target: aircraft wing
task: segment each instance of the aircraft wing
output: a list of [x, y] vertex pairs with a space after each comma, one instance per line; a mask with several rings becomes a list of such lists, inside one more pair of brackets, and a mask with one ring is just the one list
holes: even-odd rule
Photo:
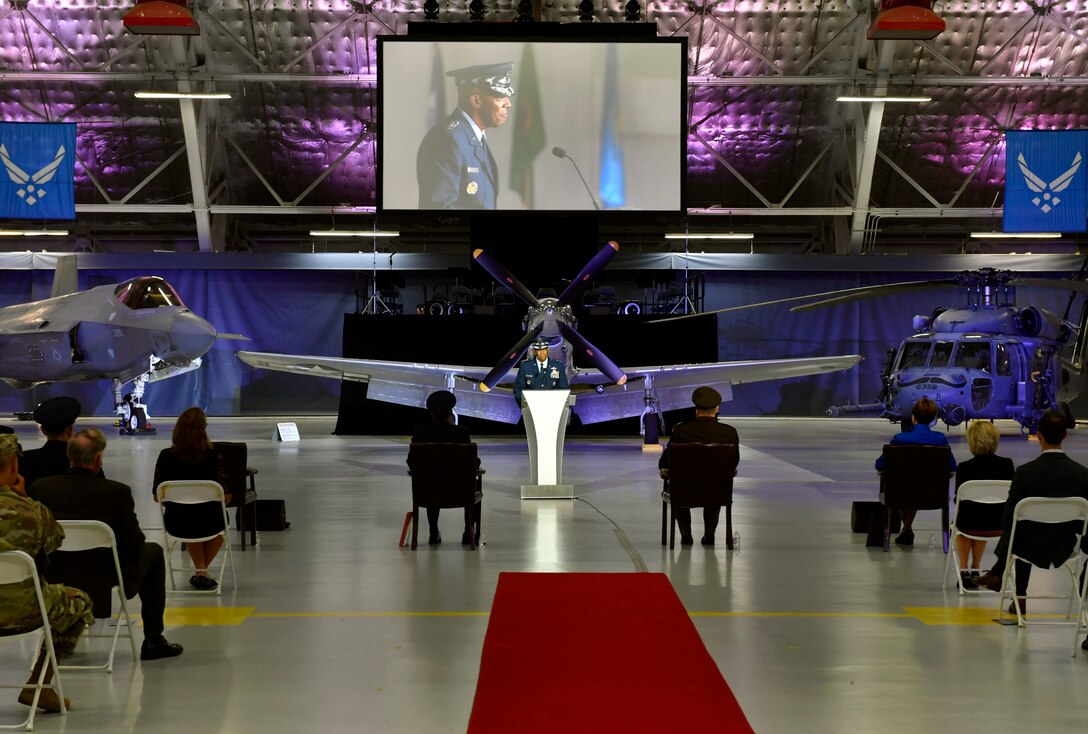
[[[692, 390], [699, 385], [714, 385], [727, 400], [731, 399], [731, 385], [819, 374], [848, 369], [862, 361], [858, 355], [627, 368], [628, 384], [621, 386], [613, 384], [598, 370], [578, 370], [572, 381], [575, 403], [574, 410], [584, 424], [642, 415], [645, 409], [645, 391], [652, 388], [656, 393], [662, 411], [688, 407]], [[411, 362], [397, 362], [240, 351], [237, 356], [250, 366], [284, 372], [368, 383], [368, 398], [409, 406], [424, 407], [428, 395], [435, 390], [450, 389], [456, 394], [458, 414], [516, 424], [521, 417], [509, 384], [501, 384], [488, 393], [479, 390], [480, 381], [488, 374], [490, 368]]]
[[436, 390], [451, 389], [457, 397], [456, 412], [460, 415], [482, 418], [513, 424], [519, 421], [522, 413], [514, 400], [510, 386], [499, 386], [489, 392], [479, 391], [479, 384], [491, 369], [487, 367], [449, 365], [418, 362], [400, 362], [238, 351], [237, 356], [247, 364], [259, 368], [291, 373], [368, 383], [367, 398], [403, 405], [424, 408], [428, 394]]

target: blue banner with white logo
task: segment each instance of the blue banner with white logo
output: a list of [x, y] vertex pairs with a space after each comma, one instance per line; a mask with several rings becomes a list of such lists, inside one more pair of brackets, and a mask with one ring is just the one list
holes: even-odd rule
[[1082, 232], [1088, 228], [1088, 130], [1069, 131], [1006, 131], [1006, 175], [1003, 228], [1005, 232]]
[[4, 167], [0, 172], [0, 218], [17, 219], [75, 219], [75, 196], [74, 189], [76, 125], [51, 123], [0, 123], [0, 163]]

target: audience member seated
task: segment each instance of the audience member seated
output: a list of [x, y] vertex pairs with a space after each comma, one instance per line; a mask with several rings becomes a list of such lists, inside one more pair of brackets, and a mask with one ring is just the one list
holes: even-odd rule
[[[659, 473], [664, 480], [668, 478], [669, 447], [675, 444], [689, 442], [733, 444], [738, 446], [738, 463], [739, 459], [739, 435], [733, 426], [718, 422], [717, 417], [722, 399], [720, 393], [708, 386], [702, 386], [695, 389], [691, 398], [695, 408], [695, 419], [674, 425], [669, 440], [659, 460]], [[708, 505], [703, 508], [704, 533], [700, 543], [705, 546], [713, 546], [721, 507]], [[681, 545], [693, 545], [690, 508], [674, 506], [672, 511], [681, 532]]]
[[32, 487], [35, 481], [41, 478], [65, 473], [70, 468], [66, 452], [67, 443], [74, 433], [74, 424], [81, 412], [81, 404], [77, 399], [63, 396], [48, 399], [39, 404], [33, 413], [33, 420], [39, 424], [40, 430], [47, 440], [41, 448], [26, 450], [20, 461], [20, 470], [28, 490]]
[[[1040, 456], [1016, 469], [1003, 513], [1003, 534], [994, 551], [998, 559], [990, 571], [976, 580], [977, 586], [1000, 591], [1007, 560], [1009, 539], [1016, 504], [1027, 497], [1082, 497], [1088, 500], [1088, 469], [1067, 456], [1060, 447], [1068, 431], [1065, 417], [1057, 411], [1048, 411], [1041, 416], [1038, 426]], [[1026, 595], [1032, 564], [1045, 568], [1065, 562], [1073, 549], [1080, 523], [1051, 524], [1025, 522], [1018, 524], [1015, 553], [1027, 561], [1017, 561], [1015, 594], [1019, 597]], [[1088, 553], [1088, 537], [1081, 541], [1081, 549]], [[1026, 604], [1020, 598], [1021, 614], [1026, 613]], [[1082, 646], [1088, 650], [1088, 638]]]
[[[998, 429], [990, 422], [974, 421], [967, 427], [966, 434], [969, 449], [974, 458], [965, 461], [957, 466], [955, 483], [957, 490], [964, 482], [976, 480], [1012, 480], [1015, 470], [1014, 464], [1011, 459], [995, 455], [1000, 437]], [[959, 507], [956, 524], [961, 529], [974, 534], [980, 531], [996, 531], [1002, 529], [1003, 506], [998, 504], [988, 505], [965, 500]], [[988, 541], [957, 536], [956, 542], [963, 588], [969, 590], [977, 589], [974, 579], [980, 576], [980, 562]]]
[[[41, 567], [47, 554], [59, 548], [65, 534], [47, 507], [27, 497], [18, 464], [19, 445], [14, 434], [0, 435], [0, 551], [20, 550], [35, 558]], [[43, 583], [42, 590], [57, 658], [72, 653], [85, 626], [93, 623], [91, 599], [83, 590], [60, 585]], [[0, 587], [0, 630], [12, 635], [36, 627], [40, 622], [40, 612], [32, 580]], [[54, 673], [43, 646], [27, 684], [36, 684], [44, 666], [48, 666], [43, 682], [51, 681]], [[60, 712], [62, 703], [53, 689], [42, 689], [37, 706], [49, 712]], [[27, 688], [21, 691], [18, 700], [25, 705], [32, 705], [35, 689]], [[66, 699], [63, 705], [70, 708], [70, 702]]]
[[[413, 443], [472, 443], [468, 429], [453, 423], [453, 409], [456, 404], [456, 396], [451, 392], [442, 389], [428, 396], [426, 406], [429, 412], [429, 421], [414, 426], [411, 441]], [[437, 545], [441, 543], [441, 535], [438, 528], [439, 508], [426, 507], [429, 526], [429, 545]], [[473, 518], [466, 508], [465, 513], [465, 528], [462, 535], [462, 545], [471, 545], [471, 530], [474, 520], [478, 521], [479, 517]], [[481, 505], [476, 503], [472, 512], [479, 513]]]
[[[889, 443], [893, 445], [916, 445], [949, 446], [946, 435], [931, 430], [930, 425], [936, 420], [938, 411], [935, 403], [928, 398], [922, 398], [913, 405], [911, 416], [911, 429], [897, 434], [890, 439]], [[912, 524], [917, 512], [916, 510], [900, 510], [898, 512], [902, 521], [902, 532], [894, 539], [897, 545], [912, 546], [914, 539]], [[875, 467], [878, 472], [883, 472], [883, 454], [875, 461]], [[956, 471], [955, 457], [950, 455], [950, 471]]]
[[[145, 632], [140, 660], [153, 660], [181, 655], [182, 645], [169, 643], [163, 635], [165, 602], [165, 562], [162, 547], [155, 543], [147, 542], [137, 520], [131, 488], [125, 484], [100, 477], [107, 440], [98, 428], [80, 430], [66, 443], [70, 467], [67, 473], [41, 479], [32, 488], [31, 497], [49, 508], [58, 520], [98, 520], [108, 525], [115, 535], [125, 597], [130, 599], [138, 594], [141, 601], [141, 616]], [[51, 558], [47, 577], [69, 583], [78, 582], [94, 600], [96, 617], [109, 617], [112, 600], [112, 587], [117, 583], [113, 561], [101, 565], [81, 554], [61, 554]]]
[[[171, 447], [161, 450], [154, 469], [153, 496], [158, 502], [157, 487], [163, 482], [175, 480], [201, 480], [214, 481], [224, 486], [227, 479], [223, 460], [208, 437], [206, 432], [207, 420], [205, 413], [199, 407], [191, 407], [181, 413], [173, 430]], [[205, 537], [221, 532], [224, 528], [223, 512], [218, 501], [186, 505], [170, 503], [166, 505], [164, 522], [168, 533], [179, 537]], [[222, 536], [206, 541], [194, 543], [187, 542], [186, 547], [197, 571], [189, 580], [190, 585], [199, 590], [215, 589], [218, 583], [207, 571], [223, 544]], [[231, 494], [226, 494], [225, 501], [231, 503]]]

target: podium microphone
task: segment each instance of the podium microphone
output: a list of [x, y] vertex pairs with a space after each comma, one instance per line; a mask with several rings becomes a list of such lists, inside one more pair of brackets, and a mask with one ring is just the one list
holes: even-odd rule
[[554, 156], [567, 159], [572, 163], [596, 210], [600, 210], [600, 206], [581, 173], [579, 168], [573, 158], [569, 156], [563, 148], [559, 147], [553, 147], [552, 152]]

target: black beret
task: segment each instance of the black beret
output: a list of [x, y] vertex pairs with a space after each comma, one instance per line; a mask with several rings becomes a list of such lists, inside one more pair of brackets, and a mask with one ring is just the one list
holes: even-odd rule
[[13, 434], [14, 430], [9, 427], [4, 425], [0, 425], [0, 435], [9, 434]]
[[437, 413], [452, 411], [456, 403], [456, 397], [451, 391], [442, 390], [430, 394], [427, 399], [426, 404], [427, 409]]
[[695, 389], [692, 395], [692, 401], [696, 408], [706, 410], [719, 406], [722, 402], [722, 398], [719, 392], [708, 386], [702, 386]]
[[48, 428], [62, 429], [74, 424], [81, 412], [81, 403], [76, 399], [65, 395], [48, 399], [39, 404], [33, 413], [33, 421]]

